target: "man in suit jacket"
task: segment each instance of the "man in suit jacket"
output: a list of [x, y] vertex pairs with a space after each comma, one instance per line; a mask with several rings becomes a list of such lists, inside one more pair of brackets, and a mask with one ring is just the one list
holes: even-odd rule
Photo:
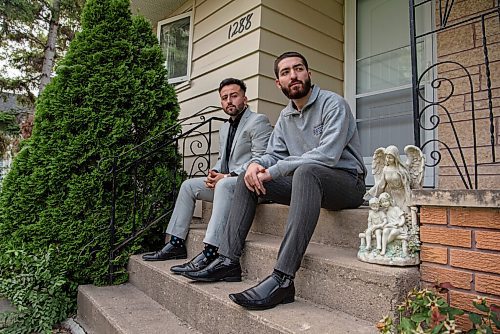
[[190, 261], [182, 265], [171, 267], [172, 272], [179, 274], [202, 269], [218, 256], [219, 237], [225, 228], [238, 175], [244, 173], [243, 164], [253, 159], [259, 158], [265, 152], [272, 128], [266, 115], [253, 113], [247, 105], [246, 88], [244, 82], [238, 79], [228, 78], [220, 82], [219, 91], [222, 108], [230, 118], [220, 129], [219, 157], [215, 165], [210, 171], [206, 179], [200, 178], [194, 178], [183, 181], [166, 233], [170, 234], [171, 239], [160, 251], [143, 255], [143, 259], [147, 261], [157, 261], [186, 258], [187, 254], [184, 242], [187, 235], [197, 199], [213, 202], [212, 216], [208, 225], [204, 241], [205, 246], [204, 250]]

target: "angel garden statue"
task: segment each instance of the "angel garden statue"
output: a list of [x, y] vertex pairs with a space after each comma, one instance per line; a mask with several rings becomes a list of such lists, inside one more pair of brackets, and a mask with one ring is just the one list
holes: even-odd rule
[[415, 146], [409, 145], [405, 147], [405, 152], [407, 156], [407, 162], [403, 163], [400, 158], [399, 151], [396, 146], [391, 145], [386, 148], [379, 148], [374, 152], [372, 164], [372, 171], [375, 181], [375, 185], [365, 194], [365, 199], [378, 196], [385, 191], [390, 194], [395, 204], [406, 212], [409, 212], [411, 189], [420, 189], [422, 184], [425, 160], [421, 150]]
[[[374, 152], [372, 166], [375, 184], [365, 195], [365, 199], [370, 200], [370, 211], [368, 219], [368, 228], [364, 233], [360, 233], [361, 244], [358, 254], [358, 259], [365, 262], [399, 266], [414, 265], [419, 263], [418, 252], [419, 241], [416, 208], [410, 207], [411, 189], [420, 189], [422, 184], [425, 160], [421, 150], [415, 146], [409, 145], [404, 148], [407, 158], [406, 164], [400, 158], [399, 151], [396, 146], [391, 145], [386, 148], [379, 148]], [[375, 226], [372, 217], [381, 215], [385, 215], [385, 223]], [[376, 241], [376, 247], [371, 246], [373, 233]], [[371, 206], [377, 202], [378, 205]]]

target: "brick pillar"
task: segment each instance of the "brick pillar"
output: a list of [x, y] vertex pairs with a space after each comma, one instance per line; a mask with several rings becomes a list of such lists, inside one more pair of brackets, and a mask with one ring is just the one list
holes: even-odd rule
[[[436, 190], [432, 191], [420, 190], [413, 192], [414, 198], [414, 205], [420, 206], [420, 239], [422, 243], [420, 272], [422, 285], [427, 286], [447, 282], [452, 286], [446, 296], [450, 305], [464, 310], [478, 312], [471, 303], [475, 297], [484, 297], [491, 303], [500, 304], [500, 191], [482, 191], [466, 190], [446, 191]], [[469, 326], [467, 316], [460, 319], [462, 325]]]

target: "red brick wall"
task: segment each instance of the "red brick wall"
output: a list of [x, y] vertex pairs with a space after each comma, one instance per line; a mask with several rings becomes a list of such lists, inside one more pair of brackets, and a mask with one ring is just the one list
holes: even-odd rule
[[[452, 286], [445, 297], [452, 306], [468, 311], [476, 311], [471, 301], [478, 296], [487, 298], [490, 302], [500, 305], [500, 209], [496, 207], [483, 207], [421, 206], [420, 211], [421, 266], [421, 280], [424, 286], [439, 283], [449, 282]], [[468, 321], [466, 317], [461, 317], [460, 322], [465, 325]]]

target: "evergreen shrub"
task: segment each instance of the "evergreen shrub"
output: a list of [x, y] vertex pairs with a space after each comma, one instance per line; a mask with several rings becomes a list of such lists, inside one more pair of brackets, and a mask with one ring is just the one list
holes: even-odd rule
[[[174, 89], [168, 84], [163, 56], [150, 25], [144, 18], [131, 16], [128, 0], [87, 0], [82, 16], [82, 30], [72, 42], [66, 55], [57, 68], [56, 75], [38, 98], [32, 137], [24, 142], [3, 185], [0, 195], [0, 254], [10, 254], [0, 258], [1, 283], [4, 288], [3, 295], [10, 296], [24, 289], [21, 284], [10, 283], [7, 273], [13, 262], [32, 264], [34, 257], [50, 256], [50, 267], [43, 269], [51, 273], [51, 279], [42, 279], [40, 289], [51, 289], [54, 281], [63, 282], [57, 287], [60, 297], [52, 296], [63, 312], [55, 313], [43, 309], [30, 315], [51, 325], [59, 321], [75, 306], [77, 285], [86, 283], [103, 284], [107, 282], [109, 241], [111, 165], [115, 156], [119, 165], [127, 163], [154, 146], [158, 141], [165, 142], [180, 132], [176, 122], [179, 109]], [[117, 209], [117, 242], [123, 240], [131, 229], [131, 220], [154, 216], [169, 199], [168, 192], [180, 183], [180, 177], [173, 174], [181, 160], [172, 144], [141, 162], [136, 174], [130, 172], [122, 173], [116, 181], [118, 200]], [[117, 267], [124, 268], [130, 254], [145, 246], [139, 242], [154, 240], [160, 242], [162, 226], [158, 225], [147, 235], [122, 251], [114, 262]], [[134, 188], [142, 192], [145, 212], [130, 212], [134, 198]], [[34, 297], [26, 298], [26, 304], [16, 307], [28, 312], [36, 302], [36, 298], [47, 299], [47, 294], [37, 292]], [[158, 137], [138, 150], [123, 154], [139, 143], [143, 143], [153, 137]], [[127, 279], [124, 273], [117, 277], [116, 283]], [[69, 307], [63, 306], [69, 300]]]

